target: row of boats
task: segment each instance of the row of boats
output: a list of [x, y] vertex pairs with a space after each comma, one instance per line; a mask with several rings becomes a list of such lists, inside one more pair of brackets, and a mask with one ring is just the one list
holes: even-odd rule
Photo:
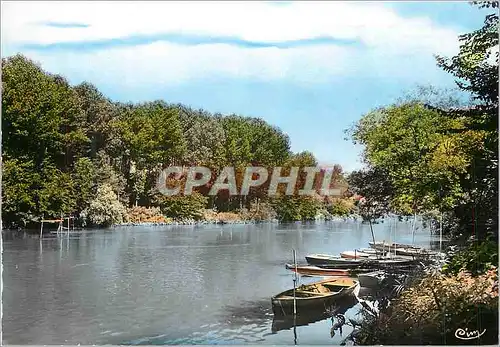
[[314, 310], [320, 310], [327, 311], [340, 300], [353, 295], [357, 296], [360, 287], [373, 288], [381, 283], [388, 271], [399, 269], [405, 269], [413, 267], [426, 258], [432, 257], [438, 253], [415, 246], [395, 243], [389, 243], [383, 242], [369, 242], [370, 248], [364, 248], [342, 252], [338, 255], [318, 254], [309, 255], [305, 257], [307, 264], [302, 265], [296, 264], [286, 264], [286, 268], [301, 276], [325, 277], [322, 280], [290, 289], [273, 296], [271, 300], [274, 314], [282, 316], [308, 314]]

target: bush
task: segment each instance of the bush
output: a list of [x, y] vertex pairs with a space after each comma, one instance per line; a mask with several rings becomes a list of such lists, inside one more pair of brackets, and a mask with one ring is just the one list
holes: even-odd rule
[[208, 198], [198, 193], [192, 193], [194, 194], [183, 196], [157, 196], [156, 202], [160, 208], [163, 214], [177, 220], [202, 220], [204, 216], [204, 211], [208, 201]]
[[277, 217], [281, 222], [304, 221], [315, 220], [317, 214], [321, 206], [321, 203], [313, 197], [280, 197], [274, 201], [273, 207], [276, 212]]
[[342, 217], [350, 215], [353, 211], [354, 207], [354, 202], [351, 200], [341, 199], [337, 199], [331, 202], [331, 204], [327, 206], [327, 210], [331, 215], [336, 216]]
[[96, 197], [90, 204], [87, 213], [84, 213], [93, 225], [107, 227], [116, 224], [122, 223], [126, 215], [126, 209], [120, 202], [117, 197], [110, 184], [104, 184], [99, 186], [97, 192]]
[[[355, 338], [357, 344], [383, 345], [460, 344], [470, 344], [472, 340], [474, 344], [498, 344], [498, 283], [497, 268], [492, 268], [483, 275], [474, 278], [470, 273], [463, 271], [454, 276], [448, 276], [441, 274], [427, 275], [416, 285], [403, 292], [400, 298], [396, 299], [389, 309], [375, 317], [367, 318]], [[459, 340], [455, 335], [458, 329], [485, 332], [479, 339], [471, 340]]]
[[161, 213], [160, 207], [155, 207], [149, 208], [141, 206], [137, 206], [129, 209], [128, 208], [127, 219], [128, 222], [138, 223], [142, 222], [151, 223], [162, 223], [167, 222], [165, 218]]
[[251, 204], [249, 211], [248, 210], [249, 219], [256, 221], [269, 221], [274, 219], [277, 217], [275, 211], [270, 203], [260, 201], [262, 202], [256, 202]]
[[490, 269], [491, 266], [496, 266], [498, 263], [498, 243], [488, 240], [478, 243], [475, 242], [466, 248], [459, 251], [451, 257], [447, 264], [443, 268], [443, 272], [449, 274], [457, 274], [463, 270], [470, 272], [474, 275], [483, 274]]

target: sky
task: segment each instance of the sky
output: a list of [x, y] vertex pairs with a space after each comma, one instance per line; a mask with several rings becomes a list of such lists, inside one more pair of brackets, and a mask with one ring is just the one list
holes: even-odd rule
[[74, 85], [87, 80], [113, 100], [139, 102], [161, 99], [171, 103], [180, 103], [212, 112], [258, 117], [281, 128], [290, 138], [293, 151], [312, 151], [322, 165], [340, 164], [346, 172], [361, 168], [360, 147], [345, 139], [344, 131], [372, 109], [389, 104], [419, 85], [433, 85], [440, 88], [454, 87], [454, 78], [436, 66], [434, 55], [452, 56], [458, 52], [458, 35], [481, 28], [486, 12], [463, 2], [357, 2], [325, 1], [290, 2], [286, 1], [212, 2], [159, 2], [91, 2], [75, 1], [39, 2], [3, 1], [1, 11], [1, 41], [2, 57], [21, 53], [41, 64], [46, 71], [63, 75]]

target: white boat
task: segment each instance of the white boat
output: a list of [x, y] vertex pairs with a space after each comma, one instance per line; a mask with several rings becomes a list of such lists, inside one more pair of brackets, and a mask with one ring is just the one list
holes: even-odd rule
[[420, 247], [414, 246], [395, 243], [378, 242], [374, 243], [369, 241], [369, 245], [375, 250], [389, 252], [393, 253], [397, 255], [410, 256], [420, 256], [431, 255], [435, 253], [429, 250], [424, 249]]
[[340, 253], [341, 258], [355, 259], [362, 258], [367, 258], [374, 255], [375, 254], [364, 253], [366, 252], [361, 252], [357, 250], [353, 250], [355, 251], [345, 251]]

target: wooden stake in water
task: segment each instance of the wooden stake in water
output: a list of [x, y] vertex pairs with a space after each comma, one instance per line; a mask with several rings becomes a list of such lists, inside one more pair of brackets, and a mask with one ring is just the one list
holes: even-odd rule
[[417, 215], [415, 211], [414, 216], [412, 227], [412, 245], [416, 244], [415, 243], [415, 231], [417, 216]]
[[40, 239], [41, 241], [43, 230], [43, 226], [44, 216], [42, 215], [41, 223], [40, 232]]
[[294, 275], [293, 284], [294, 282], [293, 291], [293, 310], [294, 318], [296, 315], [296, 292], [297, 272], [296, 253], [294, 249], [292, 250], [293, 254], [293, 258], [295, 270]]
[[443, 218], [443, 213], [441, 213], [440, 220], [440, 232], [439, 249], [440, 254], [442, 251], [442, 234]]

